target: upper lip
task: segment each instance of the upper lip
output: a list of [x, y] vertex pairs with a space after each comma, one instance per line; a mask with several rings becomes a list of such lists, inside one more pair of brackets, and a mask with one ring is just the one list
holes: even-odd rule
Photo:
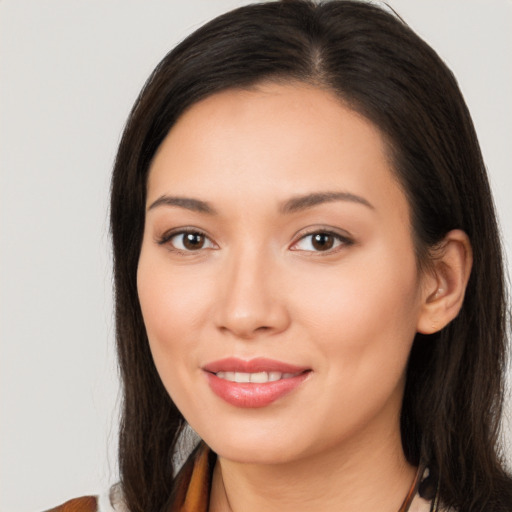
[[211, 362], [203, 366], [203, 370], [213, 373], [222, 372], [237, 372], [246, 373], [269, 372], [273, 371], [276, 372], [298, 374], [310, 370], [310, 368], [291, 364], [276, 360], [264, 358], [256, 358], [249, 360], [243, 360], [238, 358], [230, 357]]

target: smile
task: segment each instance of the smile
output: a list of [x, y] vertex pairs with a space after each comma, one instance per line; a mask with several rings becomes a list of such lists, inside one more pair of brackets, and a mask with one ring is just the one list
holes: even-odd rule
[[301, 386], [308, 378], [312, 372], [310, 368], [298, 366], [279, 361], [262, 358], [258, 358], [247, 361], [236, 358], [226, 358], [208, 364], [202, 368], [206, 375], [210, 389], [219, 398], [231, 405], [240, 408], [259, 408], [267, 406], [289, 394]]

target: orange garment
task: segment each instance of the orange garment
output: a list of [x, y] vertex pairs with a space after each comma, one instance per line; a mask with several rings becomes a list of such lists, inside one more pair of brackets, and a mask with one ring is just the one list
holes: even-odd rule
[[79, 498], [73, 499], [57, 507], [47, 511], [48, 512], [96, 512], [98, 507], [97, 502], [97, 498], [93, 496], [87, 496]]
[[208, 447], [203, 443], [199, 448], [196, 456], [188, 459], [180, 471], [177, 477], [177, 487], [178, 489], [171, 512], [208, 512], [211, 480], [213, 468], [211, 453]]

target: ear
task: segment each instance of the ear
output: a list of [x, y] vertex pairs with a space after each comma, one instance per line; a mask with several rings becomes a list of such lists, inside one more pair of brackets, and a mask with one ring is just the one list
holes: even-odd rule
[[432, 268], [427, 270], [423, 277], [423, 292], [420, 314], [418, 318], [417, 331], [424, 334], [432, 334], [440, 330], [455, 318], [461, 309], [472, 266], [472, 248], [467, 234], [461, 230], [452, 230], [446, 236], [443, 241], [432, 256]]

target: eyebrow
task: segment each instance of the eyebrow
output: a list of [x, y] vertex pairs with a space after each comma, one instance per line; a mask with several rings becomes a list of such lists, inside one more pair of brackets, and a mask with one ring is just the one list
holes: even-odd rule
[[291, 198], [281, 205], [280, 210], [281, 212], [286, 214], [301, 211], [325, 203], [337, 201], [347, 201], [363, 205], [373, 210], [375, 209], [373, 205], [363, 197], [347, 192], [318, 192]]
[[192, 198], [177, 196], [173, 196], [163, 195], [154, 201], [146, 210], [149, 211], [160, 206], [173, 206], [183, 208], [191, 211], [213, 215], [217, 215], [217, 212], [208, 202]]
[[[299, 196], [293, 197], [282, 204], [279, 209], [281, 213], [286, 214], [294, 213], [300, 211], [325, 203], [339, 201], [346, 201], [361, 204], [373, 210], [374, 206], [361, 196], [346, 192], [318, 192]], [[212, 215], [216, 215], [217, 211], [208, 202], [188, 197], [163, 195], [154, 201], [147, 209], [148, 211], [161, 206], [167, 206], [178, 207], [201, 213]]]

